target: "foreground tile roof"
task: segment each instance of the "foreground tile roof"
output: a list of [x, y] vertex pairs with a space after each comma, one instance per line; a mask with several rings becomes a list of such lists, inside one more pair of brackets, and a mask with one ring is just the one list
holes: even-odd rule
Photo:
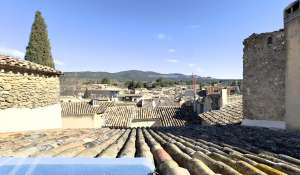
[[5, 69], [11, 70], [15, 70], [29, 72], [36, 72], [44, 74], [61, 75], [62, 73], [63, 72], [59, 71], [47, 66], [45, 66], [28, 61], [24, 60], [20, 60], [9, 56], [0, 55], [0, 68]]
[[300, 174], [300, 132], [276, 131], [267, 129], [243, 127], [239, 126], [201, 127], [164, 128], [148, 129], [144, 128], [132, 129], [111, 129], [107, 128], [95, 129], [75, 129], [55, 130], [0, 134], [0, 157], [10, 156], [17, 157], [53, 157], [57, 156], [64, 157], [107, 157], [111, 158], [122, 157], [144, 157], [155, 164], [158, 172], [162, 174], [176, 174], [185, 175], [190, 174], [195, 175], [202, 174], [211, 175], [215, 174], [242, 175], [240, 174], [261, 175], [273, 174], [280, 175], [289, 174], [293, 175]]
[[78, 116], [91, 116], [95, 114], [100, 114], [104, 113], [107, 108], [112, 106], [115, 104], [111, 102], [107, 102], [95, 103], [97, 104], [93, 106], [90, 102], [63, 102], [65, 103], [61, 103], [62, 111], [62, 115], [63, 117]]
[[243, 118], [242, 108], [242, 104], [243, 103], [239, 102], [224, 107], [219, 110], [215, 110], [203, 113], [200, 114], [199, 117], [202, 122], [202, 124], [207, 125], [221, 125], [236, 124], [240, 124]]
[[131, 122], [134, 120], [144, 121], [151, 120], [158, 120], [161, 126], [169, 127], [170, 126], [185, 126], [185, 125], [198, 123], [197, 117], [192, 113], [186, 109], [172, 106], [170, 107], [145, 108], [141, 108], [133, 106], [115, 106], [107, 108], [103, 116], [105, 120], [105, 126], [110, 127], [130, 127]]

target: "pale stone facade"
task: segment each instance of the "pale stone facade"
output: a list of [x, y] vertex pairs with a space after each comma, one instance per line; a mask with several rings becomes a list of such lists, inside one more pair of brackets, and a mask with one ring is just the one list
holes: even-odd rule
[[63, 128], [99, 128], [103, 126], [104, 124], [104, 118], [101, 116], [109, 106], [114, 106], [114, 103], [110, 102], [103, 102], [95, 100], [92, 100], [88, 102], [65, 102], [61, 103], [62, 107], [62, 116]]
[[43, 107], [49, 105], [57, 104], [59, 101], [59, 80], [58, 76], [52, 76], [48, 77], [43, 75], [38, 75], [30, 74], [32, 75], [9, 72], [0, 72], [0, 109], [13, 108], [11, 107], [18, 108], [30, 108]]
[[285, 9], [285, 20], [284, 18], [285, 25], [285, 29], [287, 41], [287, 63], [286, 82], [285, 80], [286, 86], [285, 92], [286, 104], [286, 113], [285, 117], [286, 119], [287, 127], [292, 128], [300, 128], [300, 5], [299, 1], [296, 1]]
[[12, 132], [16, 131], [37, 130], [61, 128], [62, 128], [62, 120], [60, 115], [61, 111], [61, 107], [60, 104], [53, 104], [55, 105], [50, 105], [42, 107], [32, 108], [9, 108], [2, 110], [0, 110], [0, 132]]
[[63, 124], [63, 128], [100, 128], [104, 125], [104, 121], [102, 117], [99, 115], [96, 115], [92, 116], [85, 116], [81, 117], [75, 116], [71, 117], [63, 117], [62, 120]]

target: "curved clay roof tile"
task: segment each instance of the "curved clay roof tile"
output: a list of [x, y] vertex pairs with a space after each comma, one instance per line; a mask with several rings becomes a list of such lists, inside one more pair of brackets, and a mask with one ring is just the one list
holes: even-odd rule
[[45, 66], [28, 61], [24, 60], [20, 60], [9, 56], [0, 55], [0, 65], [2, 65], [2, 68], [6, 69], [14, 68], [21, 69], [25, 71], [38, 71], [39, 73], [46, 74], [50, 74], [61, 75], [62, 73], [63, 72], [54, 69], [50, 67]]

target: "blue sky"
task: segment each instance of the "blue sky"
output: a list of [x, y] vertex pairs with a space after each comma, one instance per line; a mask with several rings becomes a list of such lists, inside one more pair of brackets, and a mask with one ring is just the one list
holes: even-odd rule
[[277, 30], [283, 27], [282, 15], [284, 7], [294, 0], [156, 0], [25, 0], [1, 0], [0, 19], [1, 23], [0, 32], [0, 52], [22, 56], [27, 45], [35, 11], [40, 9], [48, 26], [49, 36], [52, 48], [52, 53], [58, 69], [65, 71], [104, 71], [115, 72], [133, 69], [166, 73], [181, 73], [188, 74], [195, 73], [201, 76], [209, 76], [219, 78], [242, 78], [242, 66], [243, 40], [253, 33], [267, 32]]

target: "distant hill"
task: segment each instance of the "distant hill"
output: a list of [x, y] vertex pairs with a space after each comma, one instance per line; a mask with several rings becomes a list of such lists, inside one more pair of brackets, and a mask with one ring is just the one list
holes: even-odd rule
[[[153, 81], [159, 78], [162, 78], [172, 80], [191, 80], [191, 75], [186, 75], [177, 73], [163, 74], [155, 72], [149, 71], [129, 70], [127, 71], [123, 71], [114, 73], [104, 72], [64, 72], [64, 75], [60, 78], [64, 81], [73, 80], [75, 79], [80, 81], [85, 80], [100, 80], [104, 78], [114, 79], [120, 81], [134, 80], [139, 81]], [[198, 75], [197, 79], [204, 80], [211, 79], [213, 78], [207, 77], [199, 77]]]
[[[149, 71], [129, 70], [127, 71], [123, 71], [114, 73], [104, 72], [64, 72], [64, 75], [60, 77], [61, 87], [61, 95], [67, 96], [70, 95], [74, 95], [80, 91], [80, 87], [83, 83], [96, 82], [100, 82], [103, 78], [107, 78], [112, 80], [116, 80], [120, 82], [124, 82], [129, 80], [140, 81], [146, 81], [148, 82], [157, 80], [158, 78], [162, 78], [167, 80], [184, 81], [189, 81], [191, 84], [192, 76], [190, 75], [186, 75], [177, 73], [163, 74], [155, 72]], [[209, 83], [215, 81], [222, 81], [226, 84], [230, 84], [232, 80], [235, 81], [234, 79], [217, 79], [209, 77], [204, 77], [196, 76], [197, 80], [199, 80], [203, 83]]]

